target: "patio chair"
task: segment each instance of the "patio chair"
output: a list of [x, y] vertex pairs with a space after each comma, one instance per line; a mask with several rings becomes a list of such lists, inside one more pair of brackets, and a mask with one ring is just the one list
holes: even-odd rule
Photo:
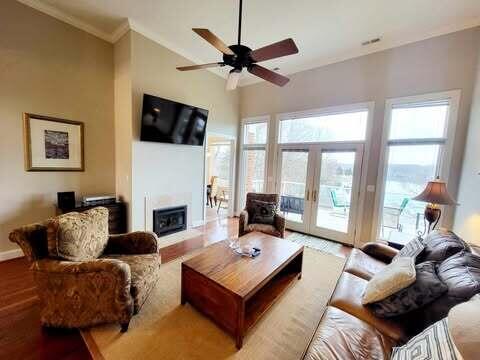
[[337, 195], [336, 190], [337, 189], [330, 189], [329, 193], [334, 209], [340, 208], [343, 209], [344, 214], [346, 214], [347, 210], [350, 206], [350, 204], [346, 196], [345, 195], [342, 202]]
[[384, 206], [383, 211], [383, 227], [386, 227], [394, 229], [402, 233], [403, 227], [400, 221], [400, 217], [407, 205], [410, 199], [405, 197], [399, 207]]
[[226, 204], [228, 206], [226, 207], [228, 210], [229, 194], [229, 188], [227, 187], [223, 187], [219, 189], [219, 201], [217, 210], [217, 214], [219, 213], [221, 208], [222, 204]]

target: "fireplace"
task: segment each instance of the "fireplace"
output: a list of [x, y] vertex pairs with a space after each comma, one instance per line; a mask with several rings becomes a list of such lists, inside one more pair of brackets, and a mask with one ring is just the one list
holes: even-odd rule
[[153, 210], [153, 230], [159, 237], [163, 236], [184, 230], [186, 230], [187, 226], [187, 206], [179, 206], [175, 207], [171, 207]]

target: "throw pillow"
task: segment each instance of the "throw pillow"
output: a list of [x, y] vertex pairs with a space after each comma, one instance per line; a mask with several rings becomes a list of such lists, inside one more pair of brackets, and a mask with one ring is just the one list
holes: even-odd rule
[[417, 257], [417, 264], [426, 261], [435, 261], [440, 262], [461, 251], [471, 252], [469, 246], [453, 232], [444, 230], [436, 230], [428, 234], [423, 241], [425, 248], [421, 255]]
[[415, 259], [422, 253], [425, 247], [421, 240], [417, 237], [408, 242], [398, 253], [392, 260], [392, 261], [396, 261], [397, 260], [401, 257], [411, 257]]
[[413, 337], [404, 345], [400, 347], [394, 347], [391, 356], [391, 360], [431, 359], [454, 360], [458, 360], [463, 359], [454, 344], [448, 330], [448, 324], [447, 317], [430, 326], [419, 334]]
[[415, 266], [416, 274], [416, 279], [414, 283], [407, 287], [391, 295], [384, 299], [368, 305], [378, 317], [392, 317], [402, 315], [424, 306], [435, 300], [447, 291], [448, 287], [440, 280], [437, 274], [435, 262], [425, 262]]
[[274, 218], [277, 210], [277, 206], [275, 202], [268, 202], [257, 200], [253, 200], [251, 208], [251, 220], [249, 220], [249, 223], [253, 223], [273, 225], [274, 223]]
[[98, 207], [86, 211], [82, 213], [74, 212], [64, 214], [50, 220], [47, 225], [47, 238], [49, 255], [54, 257], [72, 261], [86, 261], [98, 258], [103, 252], [106, 246], [108, 239], [108, 209], [102, 207]]
[[415, 264], [413, 258], [403, 257], [391, 263], [373, 276], [367, 284], [362, 300], [362, 304], [369, 304], [383, 299], [411, 285], [416, 280]]

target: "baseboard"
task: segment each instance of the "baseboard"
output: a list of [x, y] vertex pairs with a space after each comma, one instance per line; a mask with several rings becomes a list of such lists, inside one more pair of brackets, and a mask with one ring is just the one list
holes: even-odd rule
[[0, 252], [0, 262], [12, 259], [17, 258], [24, 256], [22, 250], [20, 249], [13, 249], [15, 250], [3, 251], [5, 252]]
[[196, 227], [200, 226], [205, 225], [205, 221], [203, 220], [195, 220], [197, 221], [192, 221], [192, 227]]

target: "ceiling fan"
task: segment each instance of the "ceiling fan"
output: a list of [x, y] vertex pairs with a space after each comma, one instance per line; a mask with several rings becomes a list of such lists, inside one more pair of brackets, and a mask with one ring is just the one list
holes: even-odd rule
[[261, 48], [253, 50], [246, 46], [241, 44], [242, 8], [242, 4], [243, 0], [240, 0], [238, 32], [238, 44], [228, 46], [220, 39], [208, 29], [200, 28], [193, 28], [192, 30], [217, 49], [223, 53], [223, 61], [199, 65], [177, 67], [177, 70], [184, 71], [226, 66], [227, 65], [233, 67], [230, 71], [226, 86], [227, 90], [232, 90], [236, 88], [243, 68], [246, 68], [248, 72], [274, 84], [280, 86], [284, 86], [289, 80], [288, 78], [257, 64], [259, 62], [298, 53], [298, 49], [294, 41], [290, 38], [283, 40]]

